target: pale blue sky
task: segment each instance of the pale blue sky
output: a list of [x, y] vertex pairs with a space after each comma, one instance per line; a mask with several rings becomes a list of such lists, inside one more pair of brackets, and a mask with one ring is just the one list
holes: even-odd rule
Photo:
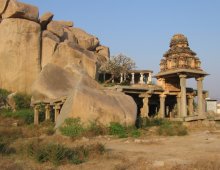
[[[142, 69], [149, 69], [153, 70], [155, 74], [159, 71], [159, 62], [166, 50], [168, 50], [171, 37], [176, 33], [184, 33], [188, 38], [191, 49], [196, 52], [202, 63], [202, 68], [211, 75], [206, 78], [204, 82], [204, 88], [210, 92], [210, 96], [216, 98], [220, 98], [220, 39], [220, 0], [143, 0], [70, 0], [20, 0], [38, 6], [40, 10], [40, 14], [49, 11], [55, 14], [54, 20], [69, 20], [74, 21], [76, 27], [82, 28], [88, 32], [97, 36], [103, 45], [110, 47], [111, 55], [122, 53], [134, 59], [138, 67]], [[195, 80], [190, 80], [188, 84], [195, 86]]]

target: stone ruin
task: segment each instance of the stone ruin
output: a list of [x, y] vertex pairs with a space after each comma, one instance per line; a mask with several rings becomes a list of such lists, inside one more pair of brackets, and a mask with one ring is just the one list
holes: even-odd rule
[[37, 7], [14, 0], [0, 0], [0, 39], [1, 43], [0, 48], [0, 88], [6, 89], [12, 92], [24, 92], [32, 95], [32, 103], [35, 109], [35, 124], [38, 124], [38, 103], [44, 103], [46, 110], [46, 119], [50, 119], [50, 113], [55, 112], [56, 127], [60, 126], [66, 118], [72, 117], [75, 118], [79, 117], [85, 123], [95, 120], [105, 125], [113, 121], [122, 123], [128, 125], [134, 124], [136, 119], [136, 105], [131, 97], [119, 92], [108, 90], [104, 90], [96, 81], [98, 69], [102, 64], [108, 60], [110, 55], [108, 47], [101, 45], [98, 38], [85, 32], [84, 30], [75, 27], [72, 21], [57, 21], [53, 20], [53, 14], [49, 12], [45, 13], [39, 19], [39, 12]]

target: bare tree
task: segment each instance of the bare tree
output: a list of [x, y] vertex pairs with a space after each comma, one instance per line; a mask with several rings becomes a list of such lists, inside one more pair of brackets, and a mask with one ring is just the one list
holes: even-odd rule
[[116, 56], [112, 56], [109, 61], [102, 65], [100, 69], [100, 72], [109, 73], [111, 74], [111, 78], [104, 83], [106, 83], [110, 82], [116, 78], [120, 77], [120, 74], [127, 74], [129, 70], [130, 70], [136, 67], [136, 65], [134, 61], [130, 58], [122, 54], [120, 54]]

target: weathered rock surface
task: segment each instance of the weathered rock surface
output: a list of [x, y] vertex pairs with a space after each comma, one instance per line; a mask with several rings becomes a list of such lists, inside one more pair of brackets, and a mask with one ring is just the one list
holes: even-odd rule
[[64, 42], [66, 40], [72, 43], [78, 44], [78, 41], [72, 32], [70, 28], [66, 27], [62, 28], [64, 29], [64, 34], [62, 38], [61, 36], [61, 41]]
[[90, 86], [92, 88], [99, 88], [98, 84], [94, 81], [91, 81], [91, 77], [81, 71], [81, 68], [73, 67], [69, 66], [64, 69], [54, 64], [48, 63], [43, 69], [34, 83], [32, 87], [32, 91], [33, 101], [40, 100], [51, 100], [59, 98], [66, 96], [68, 96], [72, 90], [76, 87], [79, 82], [79, 81], [86, 86]]
[[12, 18], [10, 19], [6, 19], [1, 22], [0, 27], [0, 40], [1, 44], [0, 49], [0, 80], [1, 80], [0, 84], [1, 88], [9, 90], [13, 92], [19, 91], [20, 92], [25, 92], [29, 93], [31, 88], [32, 84], [36, 78], [40, 71], [40, 31], [41, 33], [40, 25], [34, 22], [22, 19], [16, 19]]
[[0, 15], [3, 13], [6, 8], [7, 4], [9, 0], [1, 0], [0, 3]]
[[50, 12], [47, 12], [43, 14], [40, 18], [40, 23], [43, 30], [45, 30], [47, 26], [47, 24], [52, 20], [53, 16], [55, 15]]
[[61, 38], [64, 34], [63, 26], [58, 22], [56, 21], [51, 21], [47, 26], [47, 30], [51, 31], [53, 33], [59, 37]]
[[51, 32], [47, 30], [44, 30], [42, 33], [42, 37], [47, 37], [53, 40], [58, 43], [60, 42], [60, 41], [59, 37], [54, 34]]
[[62, 108], [61, 112], [57, 120], [56, 127], [61, 126], [65, 119], [70, 117], [75, 118], [79, 117], [85, 124], [91, 121], [95, 120], [107, 126], [111, 122], [119, 122], [128, 125], [134, 125], [136, 118], [136, 105], [131, 97], [119, 92], [106, 90], [103, 90], [98, 83], [85, 73], [79, 68], [74, 71], [65, 70], [53, 64], [47, 64], [43, 69], [38, 78], [34, 84], [33, 89], [33, 99], [35, 100], [56, 99], [64, 96], [68, 96], [67, 100]]
[[60, 20], [62, 21], [55, 21], [57, 22], [63, 26], [66, 27], [73, 27], [74, 23], [71, 21], [66, 21]]
[[[74, 89], [69, 96], [63, 106], [59, 115], [56, 123], [56, 127], [60, 127], [66, 118], [80, 118], [83, 123], [88, 124], [92, 121], [97, 121], [105, 125], [109, 125], [111, 121], [112, 122], [118, 122], [122, 124], [131, 125], [135, 125], [136, 115], [136, 105], [131, 97], [119, 92], [113, 91], [109, 91], [99, 90], [96, 88], [92, 88], [83, 84], [83, 83], [79, 82], [74, 88]], [[95, 81], [92, 78], [91, 81]]]
[[92, 50], [91, 51], [95, 50], [95, 48], [99, 45], [99, 41], [97, 37], [94, 36], [87, 33], [81, 29], [79, 28], [72, 28], [72, 31], [73, 33], [76, 37], [80, 46], [88, 50]]
[[38, 22], [39, 13], [38, 8], [32, 5], [27, 4], [19, 2], [15, 0], [10, 0], [7, 7], [5, 11], [2, 15], [2, 17], [3, 19], [8, 18], [22, 18], [33, 21]]
[[52, 59], [51, 63], [58, 65], [60, 67], [65, 69], [67, 66], [78, 67], [79, 67], [88, 73], [94, 80], [97, 75], [96, 58], [91, 52], [90, 52], [86, 50], [75, 44], [66, 42], [63, 42], [58, 45], [58, 46], [52, 57]]
[[100, 58], [100, 60], [103, 62], [105, 62], [109, 60], [110, 56], [110, 52], [108, 47], [104, 46], [99, 46], [97, 47], [96, 48], [96, 52], [99, 56], [100, 55], [101, 60]]
[[47, 37], [43, 37], [42, 40], [42, 51], [41, 64], [42, 68], [47, 64], [51, 62], [52, 61], [52, 57], [58, 45], [58, 43], [52, 39]]

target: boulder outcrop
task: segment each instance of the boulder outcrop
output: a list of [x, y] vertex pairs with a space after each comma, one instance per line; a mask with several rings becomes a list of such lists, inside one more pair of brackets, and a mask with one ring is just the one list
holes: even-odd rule
[[99, 66], [108, 60], [110, 55], [109, 48], [101, 45], [97, 37], [91, 35], [79, 28], [74, 28], [73, 22], [69, 21], [53, 21], [53, 14], [49, 12], [46, 13], [39, 18], [39, 12], [37, 7], [13, 0], [0, 0], [0, 39], [1, 43], [0, 48], [0, 87], [8, 90], [12, 92], [24, 92], [32, 95], [33, 102], [38, 101], [50, 101], [58, 98], [67, 97], [60, 114], [57, 119], [57, 127], [61, 126], [65, 119], [69, 117], [80, 117], [85, 124], [93, 120], [97, 120], [106, 125], [113, 121], [122, 123], [128, 125], [134, 124], [136, 119], [136, 105], [132, 98], [122, 93], [114, 91], [104, 90], [95, 80], [97, 76]]
[[87, 33], [81, 29], [79, 28], [72, 28], [72, 31], [75, 36], [77, 39], [80, 46], [88, 50], [93, 51], [94, 51], [97, 46], [99, 45], [99, 41], [97, 37], [94, 36]]
[[94, 80], [89, 76], [84, 71], [79, 68], [74, 67], [70, 67], [65, 70], [56, 65], [52, 64], [49, 64], [44, 67], [37, 80], [33, 86], [33, 100], [51, 100], [59, 98], [64, 96], [68, 96], [66, 101], [63, 106], [60, 114], [57, 119], [56, 127], [60, 127], [66, 118], [80, 118], [82, 122], [86, 124], [92, 121], [98, 121], [103, 124], [107, 125], [111, 122], [119, 122], [123, 124], [130, 125], [134, 125], [136, 118], [136, 105], [132, 98], [120, 92], [113, 91], [109, 90], [105, 90]]
[[9, 0], [8, 5], [6, 9], [2, 15], [2, 17], [3, 19], [8, 18], [21, 18], [33, 21], [38, 22], [39, 13], [38, 8], [32, 5], [27, 4], [19, 2], [15, 0]]
[[20, 92], [25, 92], [30, 93], [30, 88], [40, 72], [40, 50], [41, 29], [39, 24], [28, 20], [11, 18], [10, 19], [6, 19], [1, 22], [0, 27], [0, 43], [1, 41], [0, 50], [0, 87], [9, 90], [13, 92], [19, 91]]

